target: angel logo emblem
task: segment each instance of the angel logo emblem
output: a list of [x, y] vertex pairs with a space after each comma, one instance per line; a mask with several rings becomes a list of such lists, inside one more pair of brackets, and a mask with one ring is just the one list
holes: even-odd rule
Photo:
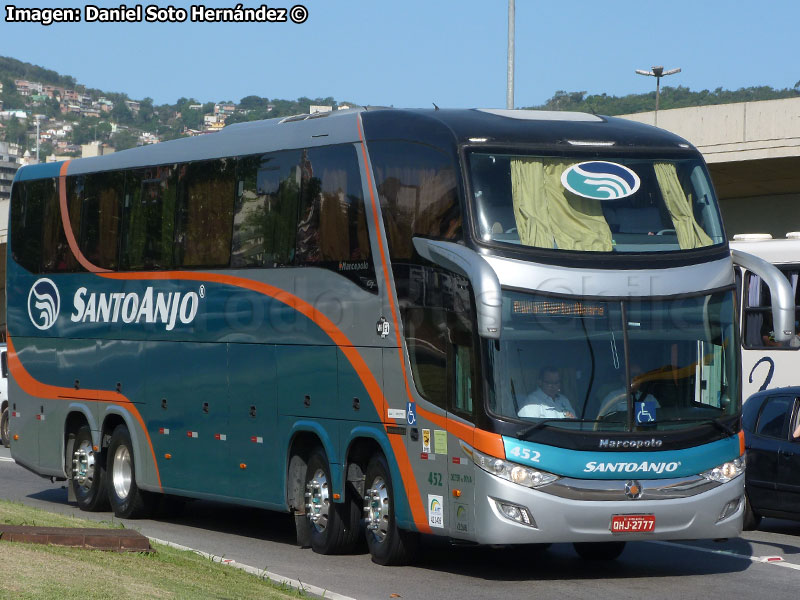
[[47, 330], [55, 323], [58, 317], [60, 308], [60, 296], [57, 288], [53, 281], [47, 278], [41, 278], [34, 283], [30, 290], [28, 298], [28, 311], [30, 320], [35, 327], [40, 330]]

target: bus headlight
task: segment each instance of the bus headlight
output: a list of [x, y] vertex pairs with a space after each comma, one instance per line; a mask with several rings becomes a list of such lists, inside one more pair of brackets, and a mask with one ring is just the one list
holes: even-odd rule
[[517, 484], [532, 488], [540, 487], [552, 483], [560, 477], [550, 473], [485, 455], [473, 449], [471, 449], [472, 459], [476, 466], [489, 473]]
[[707, 479], [721, 483], [726, 483], [743, 474], [745, 470], [745, 458], [744, 455], [736, 459], [725, 463], [700, 474]]

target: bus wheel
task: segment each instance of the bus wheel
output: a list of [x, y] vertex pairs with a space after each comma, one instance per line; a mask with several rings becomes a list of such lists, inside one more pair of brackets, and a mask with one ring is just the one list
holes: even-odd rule
[[81, 510], [93, 512], [106, 510], [108, 506], [108, 500], [106, 492], [106, 476], [101, 453], [94, 451], [90, 428], [86, 425], [82, 425], [78, 430], [74, 441], [70, 484], [73, 489], [78, 506]]
[[0, 416], [0, 441], [5, 448], [10, 447], [9, 426], [9, 413], [8, 408], [4, 408]]
[[616, 560], [624, 550], [626, 542], [619, 542], [608, 542], [576, 543], [573, 544], [575, 550], [580, 557], [586, 560]]
[[146, 518], [152, 511], [156, 495], [139, 489], [135, 479], [135, 470], [134, 457], [130, 435], [126, 425], [118, 425], [113, 431], [107, 452], [108, 495], [114, 514], [120, 518]]
[[364, 510], [366, 517], [366, 533], [367, 543], [373, 562], [383, 565], [400, 565], [408, 563], [419, 539], [416, 533], [402, 531], [397, 528], [395, 517], [393, 488], [388, 466], [383, 455], [377, 455], [372, 457], [367, 467], [365, 480]]
[[318, 448], [311, 455], [307, 464], [305, 483], [305, 514], [310, 524], [311, 546], [314, 552], [321, 554], [340, 554], [352, 551], [356, 543], [359, 529], [359, 506], [353, 501], [352, 494], [346, 494], [345, 503], [334, 503], [333, 498], [332, 483], [328, 461], [323, 451]]
[[756, 530], [760, 524], [763, 517], [754, 511], [746, 493], [745, 495], [745, 503], [743, 525], [743, 530], [748, 531]]

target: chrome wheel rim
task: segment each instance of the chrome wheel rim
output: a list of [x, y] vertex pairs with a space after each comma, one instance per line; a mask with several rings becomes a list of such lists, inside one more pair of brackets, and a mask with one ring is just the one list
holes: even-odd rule
[[389, 531], [389, 522], [390, 508], [389, 491], [385, 481], [380, 475], [373, 480], [372, 487], [365, 493], [365, 500], [366, 526], [367, 530], [373, 534], [377, 541], [382, 543], [385, 539]]
[[317, 469], [312, 479], [307, 482], [305, 495], [306, 503], [306, 514], [310, 522], [317, 531], [321, 533], [325, 531], [328, 525], [330, 506], [329, 489], [329, 485], [326, 474], [322, 469]]
[[95, 455], [89, 440], [83, 440], [73, 454], [72, 473], [72, 477], [81, 488], [86, 491], [90, 491], [94, 483], [95, 465]]
[[129, 495], [132, 483], [132, 460], [131, 453], [125, 445], [120, 445], [116, 450], [113, 457], [112, 478], [112, 484], [117, 497], [124, 501]]

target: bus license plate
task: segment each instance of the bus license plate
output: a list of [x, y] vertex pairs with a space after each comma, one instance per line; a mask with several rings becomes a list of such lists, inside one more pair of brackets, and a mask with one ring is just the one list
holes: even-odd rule
[[650, 532], [654, 531], [655, 525], [655, 515], [613, 515], [611, 521], [611, 533], [618, 533], [641, 532]]

